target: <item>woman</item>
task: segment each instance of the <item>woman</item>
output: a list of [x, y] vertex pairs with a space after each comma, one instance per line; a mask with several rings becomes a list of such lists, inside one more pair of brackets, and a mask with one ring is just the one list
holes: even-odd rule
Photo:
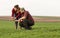
[[[12, 8], [12, 13], [11, 18], [12, 20], [18, 20], [20, 18], [19, 14], [20, 16], [19, 12], [20, 14], [20, 9], [19, 5], [15, 5], [13, 9]], [[15, 22], [16, 30], [18, 26], [18, 22], [16, 21]]]

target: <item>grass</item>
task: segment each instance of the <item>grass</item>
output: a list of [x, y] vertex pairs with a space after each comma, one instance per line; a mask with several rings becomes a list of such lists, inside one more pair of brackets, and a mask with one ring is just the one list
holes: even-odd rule
[[5, 21], [0, 20], [0, 38], [60, 38], [60, 22], [36, 22], [35, 25], [34, 25], [32, 30], [24, 30], [26, 29], [18, 30], [20, 29], [16, 30], [14, 27], [14, 22], [6, 21]]

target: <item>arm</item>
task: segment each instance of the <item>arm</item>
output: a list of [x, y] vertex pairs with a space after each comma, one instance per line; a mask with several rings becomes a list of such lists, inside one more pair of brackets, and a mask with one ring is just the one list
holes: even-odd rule
[[20, 13], [20, 11], [16, 17], [17, 18], [22, 15]]
[[14, 11], [15, 13], [14, 9], [12, 9], [12, 13], [11, 17], [14, 17]]
[[22, 17], [18, 20], [21, 20], [27, 18], [23, 16], [24, 17]]
[[13, 8], [12, 11], [11, 20], [14, 20], [14, 14], [15, 12]]
[[28, 14], [28, 12], [26, 10], [24, 13], [24, 16], [19, 19], [18, 21], [22, 20], [27, 18]]

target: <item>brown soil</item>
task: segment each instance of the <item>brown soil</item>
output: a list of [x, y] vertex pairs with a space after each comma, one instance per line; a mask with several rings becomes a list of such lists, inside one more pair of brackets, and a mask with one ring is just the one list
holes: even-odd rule
[[[33, 17], [35, 21], [36, 22], [60, 22], [60, 17], [39, 17], [35, 16]], [[10, 16], [0, 16], [0, 20], [11, 20]]]

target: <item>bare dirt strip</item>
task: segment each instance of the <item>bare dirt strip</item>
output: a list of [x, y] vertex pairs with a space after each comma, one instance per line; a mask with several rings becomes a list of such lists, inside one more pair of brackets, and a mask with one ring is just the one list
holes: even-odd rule
[[[60, 17], [56, 17], [50, 16], [52, 17], [48, 16], [33, 16], [33, 17], [36, 23], [37, 22], [60, 22]], [[9, 20], [7, 21], [11, 20], [10, 16], [0, 16], [0, 20]]]

